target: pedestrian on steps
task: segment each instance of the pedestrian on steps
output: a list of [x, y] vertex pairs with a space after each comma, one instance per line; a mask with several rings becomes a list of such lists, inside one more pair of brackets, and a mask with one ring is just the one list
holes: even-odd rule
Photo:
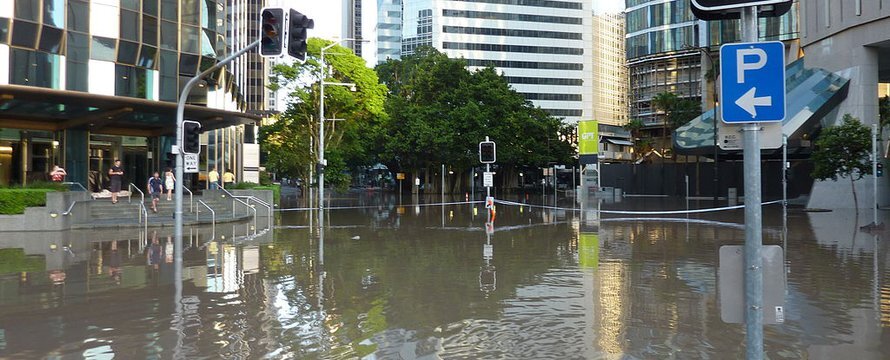
[[165, 172], [165, 179], [164, 183], [167, 193], [167, 201], [170, 201], [172, 198], [172, 192], [174, 188], [176, 179], [171, 168], [167, 168]]
[[157, 207], [160, 197], [163, 192], [163, 183], [159, 176], [159, 172], [155, 171], [152, 177], [148, 179], [147, 189], [149, 193], [152, 200], [152, 210], [155, 214], [158, 212]]

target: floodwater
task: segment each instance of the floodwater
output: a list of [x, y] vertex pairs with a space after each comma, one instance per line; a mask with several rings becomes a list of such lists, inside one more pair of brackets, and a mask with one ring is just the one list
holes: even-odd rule
[[[743, 210], [664, 219], [527, 206], [499, 205], [493, 227], [486, 227], [487, 214], [482, 204], [429, 206], [433, 199], [397, 198], [390, 195], [364, 194], [333, 200], [331, 206], [355, 208], [327, 210], [320, 230], [316, 211], [281, 211], [274, 231], [253, 238], [249, 224], [221, 224], [213, 235], [208, 228], [187, 229], [181, 283], [174, 281], [173, 247], [168, 228], [145, 235], [127, 231], [14, 234], [0, 232], [0, 358], [104, 359], [115, 358], [314, 358], [423, 359], [450, 358], [723, 359], [744, 357], [745, 326], [722, 322], [718, 272], [718, 248], [744, 243]], [[765, 326], [765, 348], [770, 359], [878, 359], [890, 357], [890, 260], [884, 238], [859, 231], [857, 226], [871, 222], [871, 213], [836, 212], [816, 214], [790, 210], [785, 226], [780, 206], [767, 206], [764, 215], [764, 243], [785, 246], [785, 323]], [[683, 201], [627, 199], [620, 203], [600, 205], [604, 209], [685, 209]], [[530, 204], [542, 203], [541, 198], [519, 199]], [[283, 207], [306, 206], [298, 201]]]

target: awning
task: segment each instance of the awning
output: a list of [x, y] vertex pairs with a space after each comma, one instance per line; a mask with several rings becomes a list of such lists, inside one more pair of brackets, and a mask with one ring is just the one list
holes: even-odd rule
[[633, 146], [633, 143], [630, 141], [621, 139], [605, 138], [605, 141], [616, 145]]
[[[0, 128], [10, 128], [55, 131], [70, 129], [85, 129], [97, 134], [107, 134], [129, 136], [162, 136], [175, 134], [176, 104], [172, 102], [158, 101], [120, 96], [98, 95], [84, 92], [15, 85], [0, 85]], [[257, 123], [261, 120], [260, 116], [193, 105], [185, 105], [184, 118], [202, 123], [202, 131], [218, 129], [236, 125]]]

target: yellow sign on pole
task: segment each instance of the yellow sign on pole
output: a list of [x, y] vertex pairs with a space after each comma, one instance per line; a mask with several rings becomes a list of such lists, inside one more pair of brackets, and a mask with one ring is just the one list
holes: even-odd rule
[[403, 180], [405, 179], [405, 175], [407, 175], [404, 173], [397, 173], [396, 175], [396, 179], [399, 180]]
[[579, 155], [598, 155], [599, 149], [598, 121], [594, 120], [578, 121], [578, 137]]

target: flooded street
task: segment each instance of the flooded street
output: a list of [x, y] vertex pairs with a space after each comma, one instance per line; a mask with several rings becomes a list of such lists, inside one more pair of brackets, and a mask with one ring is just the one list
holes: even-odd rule
[[[210, 228], [186, 229], [181, 301], [177, 295], [169, 228], [150, 231], [146, 239], [136, 231], [0, 234], [0, 358], [106, 359], [111, 358], [377, 358], [465, 358], [578, 359], [744, 358], [745, 325], [723, 323], [718, 292], [718, 251], [720, 246], [744, 243], [743, 210], [659, 219], [499, 204], [492, 234], [487, 235], [484, 204], [428, 205], [439, 200], [403, 198], [404, 207], [395, 196], [366, 194], [334, 200], [319, 231], [316, 211], [280, 211], [274, 231], [252, 238], [249, 224], [220, 225], [212, 241]], [[857, 230], [871, 219], [871, 214], [840, 211], [825, 213], [788, 212], [786, 239], [780, 205], [764, 207], [764, 243], [785, 246], [787, 280], [784, 324], [765, 326], [765, 349], [770, 359], [883, 359], [890, 355], [890, 259], [886, 240]], [[686, 204], [669, 200], [627, 199], [618, 204], [603, 204], [602, 209], [680, 209]], [[295, 201], [284, 208], [306, 206]], [[531, 198], [528, 204], [541, 204], [543, 200]]]

